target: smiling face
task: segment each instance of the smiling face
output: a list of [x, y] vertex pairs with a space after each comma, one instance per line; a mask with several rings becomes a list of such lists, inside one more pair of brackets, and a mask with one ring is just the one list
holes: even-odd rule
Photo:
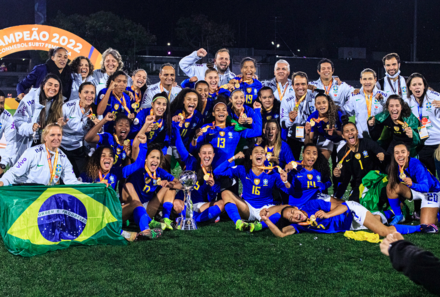
[[197, 94], [193, 92], [190, 92], [185, 95], [183, 104], [184, 106], [185, 111], [189, 114], [193, 114], [198, 104], [198, 98]]
[[61, 143], [62, 137], [62, 131], [60, 127], [56, 126], [52, 126], [47, 134], [44, 139], [47, 147], [50, 151], [55, 151], [57, 147], [58, 148], [59, 148]]
[[421, 98], [424, 92], [425, 88], [425, 86], [422, 78], [418, 77], [414, 77], [411, 81], [409, 88], [413, 95], [417, 98]]
[[208, 97], [209, 93], [209, 89], [208, 85], [207, 85], [203, 83], [199, 83], [196, 88], [195, 91], [201, 96], [203, 101], [206, 101]]
[[204, 145], [200, 148], [199, 155], [202, 165], [206, 167], [211, 166], [211, 164], [214, 158], [215, 154], [212, 146], [210, 145]]
[[402, 105], [401, 105], [399, 100], [395, 99], [389, 99], [388, 102], [388, 111], [390, 114], [391, 118], [393, 121], [398, 120], [401, 114], [402, 109]]
[[109, 76], [113, 74], [117, 69], [119, 65], [119, 64], [117, 60], [113, 55], [109, 54], [108, 54], [105, 59], [104, 62], [104, 67], [106, 72]]
[[315, 106], [318, 111], [320, 116], [325, 115], [328, 111], [329, 106], [327, 98], [324, 96], [319, 96], [315, 98]]
[[305, 148], [303, 154], [303, 159], [302, 164], [303, 162], [304, 166], [310, 167], [314, 167], [313, 166], [316, 161], [318, 157], [318, 151], [316, 147], [314, 146], [309, 146]]
[[253, 167], [254, 166], [264, 166], [264, 163], [266, 159], [265, 149], [260, 146], [257, 146], [253, 149], [251, 157]]
[[212, 113], [217, 123], [223, 123], [225, 122], [228, 115], [227, 107], [225, 104], [221, 103], [220, 103], [216, 105]]
[[122, 119], [115, 123], [115, 132], [118, 137], [119, 140], [121, 141], [126, 139], [130, 131], [130, 121], [127, 119]]
[[126, 76], [124, 75], [118, 75], [115, 79], [115, 89], [114, 89], [116, 93], [120, 94], [124, 91], [125, 91], [127, 87], [127, 83], [128, 81]]
[[307, 220], [308, 216], [306, 212], [300, 210], [296, 207], [289, 207], [289, 208], [284, 210], [283, 213], [283, 218], [287, 220], [291, 223], [295, 223], [304, 222]]
[[270, 122], [265, 125], [265, 132], [267, 136], [268, 140], [268, 141], [272, 143], [276, 141], [278, 133], [278, 128], [276, 124], [277, 123]]
[[51, 78], [47, 80], [43, 87], [43, 90], [47, 98], [52, 98], [58, 95], [60, 89], [60, 85], [58, 81], [55, 79]]
[[263, 90], [261, 91], [260, 92], [260, 98], [259, 98], [261, 102], [263, 107], [267, 110], [267, 109], [271, 109], [273, 107], [274, 99], [273, 91], [271, 90]]
[[320, 76], [321, 80], [331, 80], [334, 72], [331, 64], [327, 62], [320, 64], [320, 72], [319, 70], [317, 71]]
[[274, 72], [275, 77], [277, 81], [278, 82], [287, 80], [288, 76], [290, 75], [290, 71], [288, 69], [288, 65], [285, 63], [277, 63]]
[[228, 69], [230, 62], [230, 56], [228, 52], [219, 52], [218, 51], [217, 56], [214, 61], [214, 63], [218, 70], [219, 70], [222, 72], [226, 71]]
[[83, 79], [87, 77], [89, 75], [90, 67], [90, 66], [87, 60], [85, 59], [81, 59], [80, 64], [78, 66], [77, 73], [79, 73]]
[[104, 148], [101, 154], [100, 162], [100, 166], [102, 171], [107, 172], [111, 170], [114, 160], [113, 151], [108, 148]]
[[370, 72], [367, 72], [363, 73], [361, 78], [360, 81], [364, 90], [365, 91], [372, 92], [376, 84], [377, 80], [374, 76], [374, 74]]
[[235, 91], [231, 97], [230, 96], [230, 101], [231, 101], [233, 106], [235, 110], [242, 110], [243, 107], [245, 102], [245, 97], [243, 91]]
[[153, 102], [152, 106], [154, 113], [154, 115], [161, 117], [163, 116], [166, 111], [167, 107], [167, 99], [163, 98], [158, 98]]
[[394, 147], [394, 156], [395, 160], [400, 167], [404, 167], [407, 163], [410, 153], [406, 147], [405, 145], [398, 145]]
[[138, 71], [133, 77], [132, 75], [133, 84], [139, 89], [143, 87], [146, 83], [147, 79], [147, 73], [144, 71]]
[[400, 67], [400, 65], [395, 57], [393, 57], [390, 59], [385, 61], [384, 67], [387, 73], [392, 76], [396, 74], [398, 71]]
[[256, 71], [256, 69], [255, 64], [251, 61], [247, 61], [243, 63], [243, 67], [241, 69], [241, 73], [244, 81], [247, 81], [252, 79]]
[[160, 81], [163, 86], [170, 86], [174, 83], [175, 79], [175, 70], [173, 67], [169, 66], [165, 66], [159, 74]]
[[81, 106], [89, 106], [94, 102], [96, 90], [95, 92], [95, 86], [93, 85], [87, 85], [85, 86], [84, 86], [79, 94], [80, 102], [81, 102]]
[[293, 82], [293, 86], [295, 93], [297, 96], [298, 97], [302, 97], [307, 92], [308, 84], [307, 79], [298, 75], [294, 77]]
[[67, 64], [68, 60], [68, 53], [67, 51], [63, 49], [59, 49], [51, 58], [59, 69], [64, 69]]
[[161, 155], [160, 151], [156, 150], [152, 150], [148, 155], [146, 159], [146, 163], [149, 170], [152, 172], [156, 171], [159, 166], [160, 166], [161, 162]]
[[342, 137], [345, 139], [350, 146], [354, 146], [357, 142], [358, 138], [358, 132], [356, 126], [353, 124], [348, 124], [344, 126], [343, 131]]
[[205, 81], [209, 84], [209, 88], [212, 90], [213, 90], [217, 89], [219, 81], [219, 77], [217, 72], [215, 71], [211, 71], [205, 75]]

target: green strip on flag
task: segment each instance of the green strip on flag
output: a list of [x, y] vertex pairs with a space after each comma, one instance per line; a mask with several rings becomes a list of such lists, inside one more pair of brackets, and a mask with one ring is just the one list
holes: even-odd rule
[[64, 249], [72, 245], [95, 245], [99, 244], [122, 245], [126, 244], [126, 240], [120, 235], [122, 224], [122, 208], [114, 189], [103, 184], [85, 184], [83, 185], [55, 186], [32, 186], [24, 185], [0, 187], [0, 231], [7, 249], [15, 255], [29, 257], [60, 249]]

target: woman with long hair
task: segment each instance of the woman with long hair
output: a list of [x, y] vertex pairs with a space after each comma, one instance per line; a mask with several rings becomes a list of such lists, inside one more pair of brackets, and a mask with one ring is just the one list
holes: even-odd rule
[[422, 163], [417, 159], [410, 157], [410, 152], [406, 144], [402, 142], [397, 142], [393, 149], [393, 156], [389, 167], [388, 174], [387, 194], [389, 203], [394, 213], [394, 218], [390, 224], [394, 225], [405, 221], [405, 217], [402, 213], [401, 204], [404, 200], [421, 200], [421, 206], [420, 221], [422, 232], [431, 233], [437, 233], [438, 229], [436, 225], [438, 212], [440, 203], [439, 201], [440, 183], [435, 176], [430, 173]]
[[40, 88], [27, 94], [21, 101], [14, 115], [14, 120], [17, 132], [16, 137], [17, 155], [21, 155], [28, 147], [40, 144], [42, 128], [51, 123], [57, 123], [63, 126], [64, 120], [62, 111], [63, 103], [62, 83], [56, 75], [52, 74], [48, 74], [41, 83]]
[[273, 95], [273, 90], [269, 87], [262, 87], [258, 93], [258, 99], [260, 102], [262, 106], [261, 112], [262, 112], [263, 125], [268, 121], [274, 119], [275, 119], [279, 122], [280, 112], [280, 106], [281, 104], [279, 100], [275, 100], [274, 93]]
[[131, 78], [133, 82], [132, 85], [127, 87], [126, 89], [129, 93], [131, 100], [131, 106], [134, 112], [137, 113], [140, 111], [141, 107], [140, 107], [143, 96], [147, 88], [147, 72], [143, 69], [137, 69], [133, 71]]
[[383, 139], [387, 138], [382, 134], [384, 127], [387, 127], [388, 133], [392, 133], [390, 142], [386, 148], [388, 153], [392, 156], [395, 143], [400, 142], [406, 143], [410, 148], [411, 156], [417, 156], [417, 147], [420, 143], [420, 137], [418, 132], [419, 120], [412, 114], [411, 109], [405, 101], [398, 95], [391, 95], [386, 102], [385, 111], [369, 118], [368, 123], [369, 132], [372, 139], [376, 141], [380, 136], [379, 144], [386, 146]]
[[292, 152], [290, 148], [281, 138], [281, 128], [278, 121], [274, 119], [270, 119], [264, 126], [263, 135], [263, 140], [261, 146], [265, 149], [266, 155], [266, 165], [269, 166], [279, 165], [281, 168], [285, 168], [287, 164], [295, 160]]
[[194, 88], [197, 93], [199, 93], [202, 99], [202, 106], [201, 113], [203, 120], [204, 123], [208, 123], [212, 121], [213, 117], [212, 116], [212, 110], [214, 103], [215, 105], [215, 100], [211, 95], [209, 91], [209, 85], [207, 81], [201, 80], [196, 83]]
[[[78, 92], [81, 85], [86, 82], [89, 82], [96, 86], [97, 84], [93, 76], [94, 67], [89, 58], [82, 56], [78, 56], [69, 64], [72, 74], [72, 88], [69, 100], [73, 100], [78, 99], [79, 95]], [[96, 97], [96, 92], [95, 95]]]

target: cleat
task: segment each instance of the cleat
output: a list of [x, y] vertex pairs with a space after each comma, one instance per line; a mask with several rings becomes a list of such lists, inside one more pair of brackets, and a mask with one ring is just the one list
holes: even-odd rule
[[435, 224], [431, 224], [427, 225], [426, 224], [422, 224], [420, 225], [421, 229], [421, 233], [438, 233], [438, 228]]
[[250, 230], [251, 233], [255, 231], [260, 231], [264, 228], [262, 228], [262, 224], [259, 222], [253, 222], [255, 223], [251, 223], [249, 224]]
[[121, 235], [127, 240], [127, 241], [132, 242], [136, 241], [138, 234], [135, 232], [126, 231], [122, 231]]
[[395, 215], [393, 219], [390, 224], [392, 226], [396, 225], [397, 224], [405, 222], [405, 217], [402, 213], [401, 215]]
[[162, 230], [160, 229], [147, 229], [143, 231], [138, 233], [137, 235], [137, 239], [138, 241], [145, 240], [149, 240], [156, 239], [161, 236], [162, 236]]
[[249, 224], [241, 220], [238, 220], [236, 223], [236, 229], [240, 230], [238, 231], [243, 231], [250, 226], [249, 225]]
[[165, 228], [163, 230], [169, 229], [167, 230], [173, 230], [172, 223], [172, 222], [169, 218], [165, 218], [163, 219], [165, 226]]
[[216, 220], [215, 218], [215, 223], [221, 222], [220, 221], [220, 216], [217, 216]]
[[414, 210], [412, 217], [413, 220], [420, 220], [420, 213], [419, 213], [415, 211]]
[[154, 218], [150, 223], [149, 226], [150, 228], [155, 229], [159, 229], [164, 230], [166, 228], [166, 224], [155, 220]]

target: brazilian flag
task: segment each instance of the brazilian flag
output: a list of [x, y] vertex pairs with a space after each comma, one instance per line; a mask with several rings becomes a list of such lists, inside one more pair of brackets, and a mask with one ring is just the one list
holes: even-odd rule
[[7, 249], [15, 255], [29, 257], [60, 249], [64, 249], [72, 245], [94, 245], [101, 244], [122, 245], [126, 244], [126, 240], [120, 235], [122, 224], [122, 211], [120, 203], [113, 189], [103, 184], [85, 184], [83, 185], [57, 186], [35, 186], [25, 185], [0, 187], [0, 231]]

